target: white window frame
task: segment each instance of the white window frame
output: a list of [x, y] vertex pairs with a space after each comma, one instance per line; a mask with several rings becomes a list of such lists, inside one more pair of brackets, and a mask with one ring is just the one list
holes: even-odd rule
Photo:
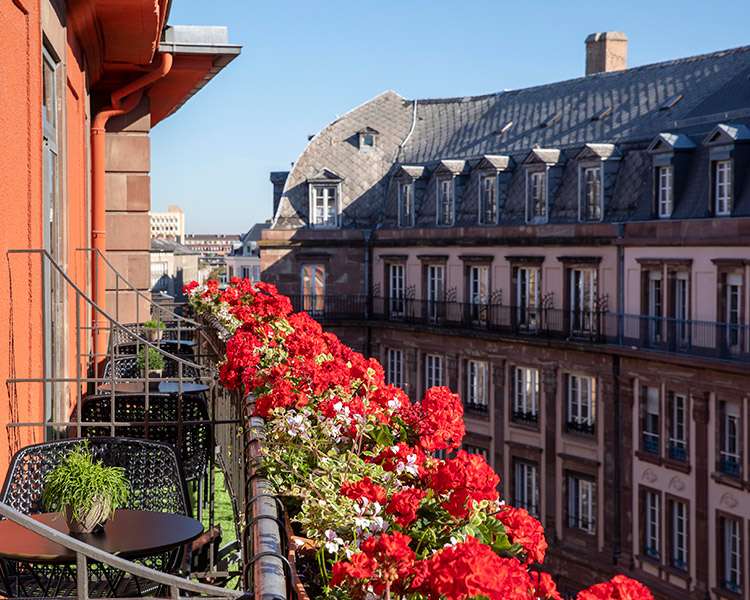
[[687, 451], [687, 427], [688, 399], [687, 395], [679, 393], [673, 393], [671, 400], [671, 409], [669, 429], [669, 444], [676, 448], [680, 448]]
[[[604, 196], [603, 187], [603, 168], [601, 164], [597, 166], [582, 166], [579, 170], [579, 202], [578, 219], [582, 222], [597, 222], [602, 220], [603, 216], [603, 200]], [[594, 191], [597, 197], [594, 205], [595, 211], [593, 216], [587, 214], [591, 206], [590, 199], [591, 194], [589, 174], [595, 174], [594, 182], [596, 183]]]
[[404, 354], [402, 349], [392, 348], [387, 348], [386, 353], [386, 361], [387, 369], [386, 374], [388, 383], [399, 388], [404, 388]]
[[[548, 170], [545, 166], [544, 170], [529, 168], [526, 172], [526, 223], [541, 224], [548, 222], [548, 210], [549, 206], [548, 199]], [[539, 203], [535, 197], [535, 192], [541, 184], [543, 197]], [[536, 214], [537, 205], [542, 208], [541, 214]]]
[[513, 413], [518, 414], [531, 415], [535, 417], [538, 415], [539, 399], [539, 370], [535, 368], [513, 366]]
[[514, 491], [513, 506], [523, 508], [525, 508], [532, 516], [539, 517], [539, 490], [538, 465], [522, 460], [516, 460], [514, 463]]
[[659, 493], [648, 490], [645, 491], [644, 506], [644, 546], [645, 544], [644, 552], [652, 558], [658, 559], [661, 555], [661, 536], [660, 509], [661, 499]]
[[486, 410], [489, 403], [488, 399], [489, 393], [489, 370], [487, 361], [467, 360], [466, 366], [467, 402], [468, 406]]
[[673, 184], [674, 178], [674, 169], [673, 165], [664, 165], [657, 167], [656, 171], [657, 183], [656, 187], [657, 193], [657, 210], [659, 218], [671, 218], [674, 207], [674, 188]]
[[[326, 265], [321, 263], [306, 263], [300, 266], [300, 288], [303, 301], [303, 309], [311, 314], [317, 314], [322, 313], [325, 309], [326, 281]], [[322, 293], [318, 293], [318, 290], [315, 284], [315, 277], [318, 272], [322, 273]], [[308, 289], [310, 293], [307, 293]]]
[[660, 453], [661, 443], [661, 425], [662, 421], [661, 416], [661, 391], [659, 387], [653, 386], [646, 386], [644, 413], [643, 428], [642, 435], [644, 440], [649, 439], [656, 443], [656, 454]]
[[742, 549], [741, 545], [742, 541], [741, 531], [742, 523], [739, 519], [729, 518], [723, 518], [723, 524], [724, 561], [723, 570], [723, 585], [721, 586], [739, 593], [742, 589]]
[[469, 279], [468, 286], [469, 303], [471, 307], [471, 317], [473, 321], [482, 323], [486, 322], [488, 318], [489, 288], [489, 266], [481, 264], [469, 265], [468, 275]]
[[589, 479], [580, 477], [573, 474], [568, 474], [567, 478], [568, 508], [568, 527], [572, 529], [578, 529], [592, 535], [596, 533], [596, 483]]
[[539, 318], [541, 306], [541, 267], [518, 266], [516, 273], [516, 288], [514, 291], [517, 310], [517, 321], [520, 326], [530, 329], [535, 329], [539, 324]]
[[743, 275], [735, 273], [730, 273], [726, 275], [726, 283], [724, 287], [724, 294], [726, 330], [726, 344], [731, 349], [738, 349], [741, 338], [740, 334], [742, 317], [741, 312], [742, 307], [743, 281]]
[[[414, 181], [399, 182], [398, 193], [398, 221], [399, 227], [407, 228], [414, 227], [415, 222], [414, 201]], [[404, 211], [406, 206], [408, 206], [408, 212]], [[406, 218], [408, 215], [408, 221]]]
[[567, 403], [567, 422], [582, 425], [595, 426], [596, 422], [597, 378], [586, 375], [572, 373], [568, 373], [566, 397]]
[[653, 343], [662, 343], [662, 331], [664, 312], [664, 297], [663, 274], [661, 270], [649, 270], [648, 275], [648, 318], [649, 340]]
[[731, 159], [714, 161], [713, 165], [714, 177], [714, 210], [716, 216], [730, 216], [733, 208], [733, 165]]
[[[318, 229], [335, 229], [339, 227], [340, 223], [340, 201], [341, 189], [339, 183], [310, 183], [309, 186], [309, 218], [310, 227]], [[323, 191], [323, 221], [319, 222], [316, 207], [319, 189]], [[329, 212], [333, 207], [333, 222], [329, 223], [326, 216]], [[331, 205], [330, 190], [333, 190], [334, 195], [332, 208]]]
[[[455, 177], [438, 177], [436, 181], [436, 222], [438, 226], [442, 226], [449, 227], [454, 225], [455, 221]], [[450, 218], [449, 222], [443, 222], [442, 218], [446, 212], [446, 198], [447, 200], [447, 205], [450, 209]]]
[[688, 508], [687, 503], [680, 500], [672, 500], [671, 505], [671, 521], [672, 525], [671, 538], [671, 554], [670, 558], [671, 566], [683, 570], [688, 570], [688, 531]]
[[[479, 207], [478, 222], [482, 225], [497, 225], [499, 214], [497, 199], [498, 193], [498, 177], [496, 173], [488, 174], [484, 173], [479, 176]], [[486, 219], [488, 212], [487, 208], [492, 205], [492, 211], [494, 218], [490, 220]]]
[[590, 333], [596, 330], [596, 315], [598, 295], [598, 269], [594, 267], [575, 267], [570, 269], [570, 280], [569, 284], [570, 290], [571, 328], [575, 333]]
[[404, 316], [405, 308], [405, 265], [402, 263], [388, 263], [389, 291], [389, 296], [388, 300], [389, 306], [389, 315], [396, 317], [400, 317]]
[[444, 264], [431, 263], [426, 266], [427, 270], [426, 282], [427, 286], [428, 317], [433, 320], [438, 318], [445, 302], [446, 276], [446, 269]]
[[682, 346], [688, 345], [690, 341], [690, 326], [689, 322], [690, 316], [690, 272], [681, 271], [675, 274], [674, 289], [674, 316], [676, 327], [677, 342]]
[[719, 453], [721, 459], [731, 459], [739, 465], [741, 465], [741, 451], [742, 423], [740, 415], [741, 409], [736, 403], [730, 402], [725, 402], [723, 409], [720, 440], [720, 449]]
[[444, 359], [442, 355], [434, 354], [425, 354], [425, 389], [429, 389], [432, 387], [444, 385]]

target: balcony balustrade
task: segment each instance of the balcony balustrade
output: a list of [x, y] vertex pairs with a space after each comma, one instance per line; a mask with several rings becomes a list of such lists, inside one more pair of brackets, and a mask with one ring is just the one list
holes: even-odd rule
[[669, 458], [673, 460], [684, 462], [687, 461], [687, 450], [685, 442], [682, 440], [670, 440], [669, 443], [668, 450]]
[[595, 424], [587, 421], [572, 420], [568, 420], [565, 424], [565, 428], [567, 432], [581, 433], [583, 434], [592, 435], [596, 432]]
[[652, 432], [644, 431], [642, 434], [642, 447], [645, 452], [656, 455], [659, 454], [660, 448], [660, 442], [659, 435]]
[[334, 325], [354, 321], [400, 323], [405, 325], [459, 329], [513, 337], [552, 339], [570, 342], [603, 345], [607, 344], [632, 349], [649, 349], [668, 353], [746, 362], [750, 362], [750, 326], [718, 322], [689, 320], [618, 313], [609, 311], [573, 311], [549, 307], [520, 307], [495, 303], [481, 304], [404, 298], [369, 297], [365, 295], [343, 295], [311, 296], [290, 296], [295, 310], [305, 310], [321, 322]]
[[722, 451], [719, 459], [718, 470], [722, 473], [731, 477], [738, 478], [741, 472], [739, 457], [734, 455], [729, 454]]
[[511, 416], [513, 421], [515, 422], [531, 424], [536, 424], [538, 421], [538, 414], [534, 412], [529, 411], [513, 410]]

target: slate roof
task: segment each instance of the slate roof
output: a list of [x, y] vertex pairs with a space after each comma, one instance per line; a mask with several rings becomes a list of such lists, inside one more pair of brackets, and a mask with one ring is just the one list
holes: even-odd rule
[[[441, 159], [478, 157], [484, 154], [511, 154], [530, 149], [534, 146], [562, 148], [592, 142], [649, 141], [660, 132], [695, 128], [705, 116], [715, 115], [714, 120], [735, 121], [750, 118], [750, 45], [718, 52], [627, 69], [623, 71], [597, 74], [561, 82], [477, 97], [419, 100], [415, 130], [404, 147], [402, 161], [413, 164]], [[659, 110], [662, 104], [677, 94], [683, 98], [670, 110]], [[556, 123], [541, 127], [553, 114], [561, 114]], [[607, 107], [612, 111], [602, 119], [591, 120]], [[514, 124], [502, 135], [497, 134], [510, 121]], [[739, 110], [741, 116], [722, 116]]]
[[164, 252], [173, 253], [177, 255], [185, 255], [198, 254], [200, 253], [190, 248], [175, 241], [159, 238], [151, 238], [150, 248], [151, 252]]

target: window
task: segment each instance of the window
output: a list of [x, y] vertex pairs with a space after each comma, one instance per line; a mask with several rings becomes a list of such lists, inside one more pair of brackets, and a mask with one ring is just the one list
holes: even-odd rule
[[662, 279], [662, 272], [659, 270], [653, 270], [648, 272], [648, 286], [647, 290], [648, 312], [648, 327], [649, 343], [661, 343], [662, 339], [663, 296]]
[[667, 218], [671, 217], [673, 210], [673, 167], [670, 165], [666, 166], [661, 166], [657, 168], [657, 200], [658, 216], [661, 218]]
[[407, 183], [401, 183], [399, 186], [398, 222], [400, 227], [414, 227], [414, 185], [412, 181]]
[[673, 460], [683, 461], [687, 461], [687, 425], [686, 421], [687, 409], [687, 397], [683, 394], [670, 393], [669, 406], [670, 425], [669, 423], [669, 458]]
[[441, 179], [437, 181], [438, 191], [437, 218], [437, 224], [446, 226], [453, 225], [454, 217], [454, 180], [452, 179]]
[[671, 566], [684, 571], [688, 571], [688, 508], [685, 502], [677, 500], [669, 500], [670, 512], [670, 562]]
[[375, 138], [373, 134], [369, 133], [366, 133], [362, 135], [362, 142], [363, 146], [372, 147], [374, 147], [375, 143]]
[[314, 227], [327, 228], [335, 228], [338, 224], [337, 212], [338, 208], [337, 201], [337, 186], [331, 185], [311, 185], [311, 191], [312, 213], [312, 224]]
[[301, 270], [301, 287], [303, 299], [303, 309], [311, 314], [321, 313], [325, 307], [325, 266], [320, 264], [304, 264]]
[[425, 385], [427, 389], [437, 386], [444, 386], [443, 373], [443, 356], [432, 354], [427, 354], [425, 358]]
[[466, 404], [468, 409], [484, 412], [488, 411], [488, 364], [482, 361], [468, 360], [466, 364]]
[[547, 216], [547, 193], [546, 189], [547, 179], [547, 173], [545, 169], [542, 171], [530, 171], [527, 175], [527, 221], [532, 222], [536, 222], [545, 221]]
[[513, 506], [526, 509], [531, 515], [539, 517], [539, 478], [537, 465], [526, 461], [516, 460], [514, 464], [514, 491]]
[[[158, 261], [156, 262], [151, 262], [151, 287], [154, 288], [158, 285], [163, 277], [168, 277], [168, 263], [165, 261]], [[160, 286], [160, 289], [166, 289], [166, 283], [164, 286]]]
[[717, 216], [725, 216], [731, 214], [733, 200], [732, 196], [733, 192], [732, 187], [732, 160], [721, 160], [714, 162], [714, 211]]
[[386, 376], [388, 383], [397, 387], [402, 388], [404, 385], [404, 361], [403, 352], [401, 349], [387, 348], [387, 358], [386, 363], [387, 367]]
[[571, 331], [580, 334], [588, 334], [596, 331], [597, 289], [597, 270], [593, 268], [572, 268], [570, 272], [570, 298], [571, 320]]
[[498, 215], [496, 194], [497, 190], [497, 175], [485, 175], [480, 178], [480, 187], [479, 220], [480, 224], [489, 225], [497, 223], [497, 213]]
[[719, 471], [732, 477], [739, 477], [741, 473], [741, 452], [740, 439], [741, 433], [740, 406], [736, 403], [722, 401], [720, 404], [720, 422], [719, 467]]
[[602, 171], [601, 167], [588, 167], [583, 169], [582, 174], [582, 190], [579, 211], [579, 218], [583, 221], [592, 221], [600, 220], [602, 216]]
[[642, 428], [642, 451], [652, 454], [660, 454], [660, 389], [657, 387], [644, 387], [642, 401]]
[[467, 453], [472, 454], [478, 455], [482, 457], [486, 460], [488, 460], [489, 456], [488, 450], [486, 448], [469, 444], [463, 444], [462, 447]]
[[242, 266], [241, 269], [241, 277], [244, 279], [250, 279], [251, 277], [251, 271], [250, 267], [246, 266]]
[[723, 309], [725, 317], [725, 342], [730, 351], [739, 351], [740, 342], [741, 301], [742, 295], [742, 275], [738, 274], [727, 274], [725, 277], [725, 285], [723, 286], [724, 296], [724, 305]]
[[427, 266], [427, 303], [428, 317], [434, 320], [438, 319], [443, 314], [445, 306], [444, 300], [445, 284], [445, 266], [441, 264], [432, 264]]
[[589, 534], [595, 534], [595, 529], [596, 517], [595, 502], [596, 486], [593, 480], [575, 474], [568, 474], [567, 479], [567, 505], [568, 515], [567, 524], [569, 528], [581, 530]]
[[512, 367], [513, 405], [512, 419], [515, 421], [536, 422], [538, 418], [539, 390], [539, 372], [536, 368], [516, 367]]
[[595, 429], [596, 393], [596, 382], [594, 378], [580, 375], [567, 374], [567, 430], [593, 434]]
[[405, 269], [403, 264], [388, 264], [389, 280], [388, 282], [389, 286], [389, 314], [393, 317], [401, 317], [404, 315], [405, 293]]
[[468, 274], [469, 279], [468, 284], [470, 316], [472, 322], [480, 323], [486, 322], [488, 317], [489, 285], [489, 267], [485, 265], [473, 265], [469, 267]]
[[722, 561], [720, 572], [720, 584], [722, 588], [738, 594], [742, 594], [742, 556], [741, 529], [742, 525], [740, 520], [728, 517], [720, 517], [720, 523], [721, 547], [720, 549]]
[[689, 312], [689, 278], [690, 274], [687, 272], [679, 272], [675, 274], [674, 285], [674, 313], [676, 342], [683, 347], [688, 346], [690, 341]]
[[643, 497], [644, 506], [643, 523], [643, 550], [646, 555], [657, 560], [660, 556], [660, 497], [657, 493], [650, 491], [645, 491]]
[[518, 267], [516, 273], [516, 316], [518, 326], [525, 329], [535, 330], [539, 324], [540, 292], [540, 269], [536, 267]]

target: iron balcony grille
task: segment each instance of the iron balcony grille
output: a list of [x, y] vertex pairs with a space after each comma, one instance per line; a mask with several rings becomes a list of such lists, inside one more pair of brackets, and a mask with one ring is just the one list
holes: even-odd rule
[[536, 412], [528, 411], [517, 410], [513, 410], [511, 416], [513, 421], [522, 423], [535, 424], [538, 422], [538, 415]]
[[565, 428], [567, 432], [582, 433], [580, 434], [593, 435], [595, 432], [595, 424], [586, 421], [576, 420], [569, 420], [565, 424]]
[[538, 338], [590, 344], [605, 344], [631, 349], [648, 349], [676, 354], [735, 361], [750, 362], [750, 325], [668, 318], [618, 313], [605, 310], [597, 311], [577, 311], [544, 306], [516, 306], [493, 302], [483, 303], [466, 303], [451, 301], [417, 299], [405, 297], [392, 298], [361, 295], [329, 295], [323, 296], [291, 295], [294, 310], [307, 312], [321, 322], [335, 325], [355, 321], [377, 322], [479, 331], [522, 338]]

